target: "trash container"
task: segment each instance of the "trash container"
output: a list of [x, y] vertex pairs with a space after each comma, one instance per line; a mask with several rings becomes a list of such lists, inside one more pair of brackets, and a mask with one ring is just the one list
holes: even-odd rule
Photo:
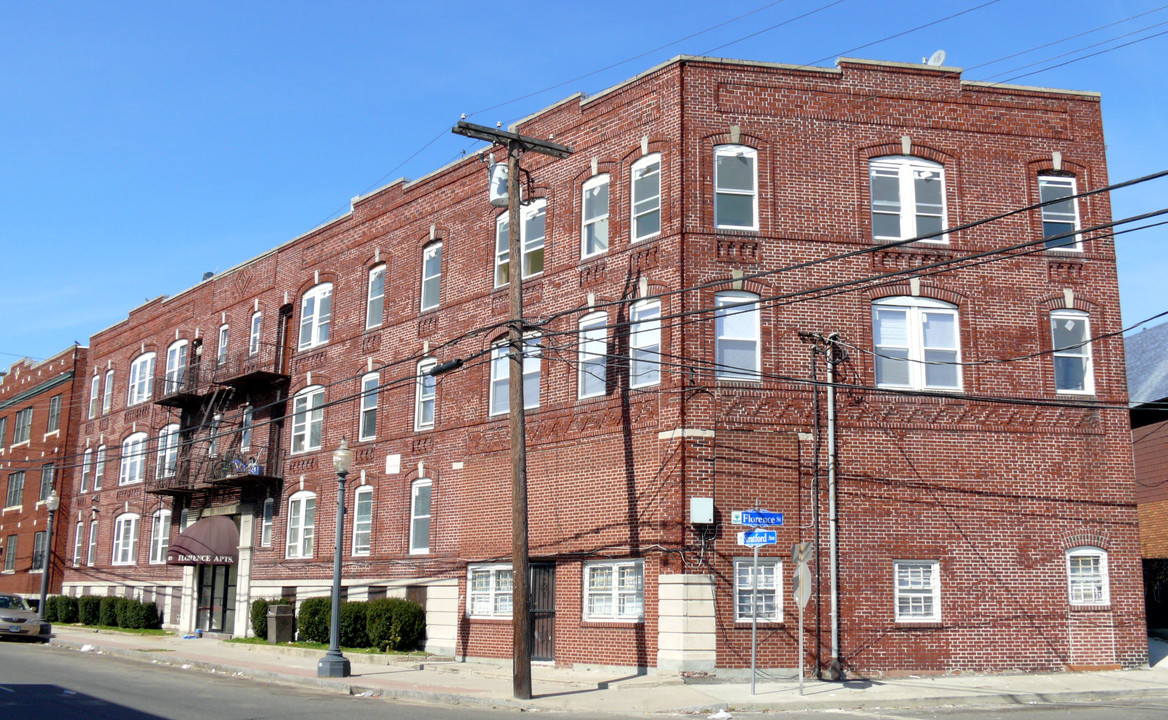
[[268, 642], [273, 643], [287, 643], [293, 641], [294, 619], [294, 606], [273, 604], [268, 607], [267, 618]]

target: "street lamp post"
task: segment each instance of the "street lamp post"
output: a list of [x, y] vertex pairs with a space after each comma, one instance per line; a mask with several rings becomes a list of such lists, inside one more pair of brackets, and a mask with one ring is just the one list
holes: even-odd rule
[[318, 663], [318, 677], [334, 678], [350, 676], [351, 668], [350, 661], [340, 652], [339, 644], [341, 571], [342, 573], [342, 551], [344, 532], [344, 491], [346, 478], [353, 464], [353, 454], [343, 437], [341, 443], [333, 455], [334, 468], [338, 478], [336, 534], [331, 602], [330, 646], [326, 654]]
[[45, 535], [46, 539], [43, 549], [42, 572], [38, 610], [39, 619], [43, 622], [45, 617], [45, 607], [47, 595], [49, 578], [51, 570], [51, 552], [53, 540], [53, 526], [55, 514], [60, 504], [60, 497], [54, 488], [44, 503], [48, 511], [48, 521]]

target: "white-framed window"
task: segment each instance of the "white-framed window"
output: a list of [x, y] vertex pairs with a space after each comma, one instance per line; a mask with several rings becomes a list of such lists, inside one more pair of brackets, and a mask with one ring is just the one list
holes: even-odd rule
[[415, 402], [415, 430], [423, 430], [433, 428], [435, 424], [436, 396], [436, 378], [428, 372], [437, 365], [437, 360], [433, 358], [426, 358], [418, 363]]
[[873, 301], [873, 327], [876, 385], [883, 387], [950, 390], [960, 390], [961, 384], [959, 330], [957, 308], [953, 305], [932, 299], [917, 297], [891, 297]]
[[423, 250], [422, 257], [421, 292], [421, 310], [424, 311], [438, 307], [440, 303], [442, 263], [442, 253], [443, 245], [441, 241], [428, 244]]
[[92, 459], [93, 451], [87, 448], [83, 453], [80, 484], [80, 492], [86, 492], [88, 489], [88, 485], [92, 468]]
[[208, 440], [208, 454], [212, 456], [218, 456], [218, 451], [219, 439], [222, 416], [218, 414], [213, 415], [209, 425]]
[[111, 369], [106, 372], [104, 383], [105, 382], [102, 403], [102, 414], [109, 413], [111, 409], [112, 403], [114, 380], [114, 371]]
[[584, 316], [579, 323], [580, 344], [579, 355], [579, 374], [578, 393], [580, 398], [594, 397], [604, 395], [606, 391], [607, 345], [607, 315], [602, 312]]
[[22, 505], [25, 476], [25, 471], [17, 471], [9, 473], [8, 480], [5, 507], [14, 507]]
[[1060, 393], [1077, 394], [1094, 394], [1092, 355], [1089, 318], [1086, 312], [1071, 310], [1057, 310], [1050, 313], [1050, 322], [1052, 341], [1052, 353], [1056, 391]]
[[361, 380], [360, 414], [359, 425], [359, 439], [363, 441], [375, 439], [377, 430], [378, 388], [380, 382], [378, 373], [374, 372], [364, 375]]
[[410, 547], [410, 554], [425, 554], [430, 552], [430, 534], [432, 518], [432, 481], [428, 479], [419, 479], [414, 482], [411, 487]]
[[164, 378], [165, 387], [163, 391], [166, 395], [183, 389], [184, 381], [187, 367], [188, 351], [189, 345], [186, 339], [176, 341], [169, 346], [166, 353], [166, 362]]
[[48, 499], [53, 489], [55, 478], [55, 467], [54, 463], [47, 463], [42, 465], [40, 489], [38, 498], [38, 502], [43, 502]]
[[468, 567], [468, 599], [467, 603], [468, 613], [471, 617], [484, 618], [511, 618], [513, 614], [513, 573], [510, 564], [498, 564], [494, 565], [472, 565]]
[[127, 407], [151, 400], [152, 382], [154, 371], [155, 353], [149, 352], [139, 356], [131, 363]]
[[75, 534], [73, 564], [75, 568], [80, 566], [82, 562], [83, 545], [84, 539], [84, 523], [79, 521], [76, 525]]
[[106, 461], [106, 446], [102, 445], [98, 447], [95, 458], [93, 480], [93, 491], [102, 490], [102, 486]]
[[757, 196], [758, 188], [757, 151], [753, 148], [737, 145], [719, 145], [714, 148], [714, 187], [714, 215], [716, 228], [758, 230], [758, 207]]
[[313, 558], [315, 525], [316, 495], [309, 491], [299, 491], [290, 497], [288, 511], [286, 549], [286, 558], [293, 559]]
[[262, 332], [262, 320], [263, 316], [262, 312], [257, 311], [252, 314], [250, 324], [249, 340], [248, 349], [249, 355], [253, 356], [259, 354]]
[[171, 521], [171, 511], [167, 509], [160, 509], [154, 513], [152, 518], [149, 563], [154, 564], [161, 564], [166, 562], [166, 556], [169, 543], [169, 537]]
[[946, 228], [945, 183], [943, 165], [916, 157], [889, 157], [873, 158], [869, 164], [873, 239], [881, 240], [902, 240], [918, 237], [927, 242], [941, 243], [948, 242], [944, 232]]
[[371, 538], [373, 511], [373, 487], [366, 485], [356, 489], [354, 493], [354, 515], [352, 545], [352, 556], [368, 556], [371, 551]]
[[[98, 416], [101, 402], [101, 384], [101, 376], [96, 374], [91, 378], [89, 403], [88, 412], [88, 419], [94, 419]], [[2, 437], [0, 437], [0, 444], [3, 444]]]
[[661, 154], [654, 153], [643, 157], [632, 165], [631, 172], [632, 179], [631, 206], [631, 240], [635, 242], [651, 238], [659, 234], [661, 230]]
[[718, 380], [757, 381], [761, 380], [761, 340], [760, 309], [757, 295], [740, 291], [719, 292], [715, 297], [715, 376]]
[[8, 536], [4, 546], [4, 572], [13, 573], [15, 569], [15, 562], [17, 551], [18, 536], [14, 534]]
[[371, 268], [368, 275], [366, 321], [366, 329], [377, 327], [382, 324], [384, 317], [385, 279], [386, 266], [382, 264]]
[[224, 365], [227, 361], [229, 333], [229, 326], [224, 323], [219, 330], [217, 352], [217, 365]]
[[46, 423], [46, 434], [59, 430], [60, 426], [60, 416], [62, 397], [61, 395], [55, 395], [50, 400], [47, 420]]
[[42, 531], [34, 532], [34, 540], [33, 551], [29, 573], [43, 573], [45, 564], [46, 536], [46, 532]]
[[7, 417], [0, 417], [0, 451], [1, 453], [6, 442], [5, 438], [7, 433]]
[[[521, 222], [520, 243], [522, 250], [522, 277], [526, 279], [542, 272], [544, 267], [544, 254], [546, 227], [546, 199], [538, 199], [520, 209]], [[500, 287], [508, 284], [510, 276], [509, 253], [509, 226], [508, 213], [502, 213], [497, 219], [495, 267], [495, 287]]]
[[[509, 409], [510, 346], [505, 339], [492, 347], [490, 370], [489, 415], [493, 416], [507, 413]], [[534, 409], [539, 407], [539, 392], [540, 370], [542, 350], [540, 337], [536, 335], [524, 337], [523, 377], [524, 409]]]
[[1078, 208], [1076, 178], [1067, 176], [1038, 175], [1040, 202], [1056, 201], [1041, 208], [1042, 230], [1046, 249], [1056, 249], [1070, 251], [1082, 251], [1079, 237], [1075, 233], [1080, 229], [1080, 220]]
[[179, 437], [179, 425], [171, 423], [165, 426], [160, 432], [158, 438], [158, 448], [156, 462], [156, 478], [172, 477], [176, 474], [177, 468]]
[[661, 306], [659, 300], [642, 300], [632, 306], [630, 317], [631, 321], [629, 346], [630, 356], [629, 382], [631, 387], [643, 387], [660, 383], [661, 327]]
[[266, 498], [263, 503], [261, 524], [260, 543], [260, 547], [271, 547], [272, 543], [272, 534], [274, 518], [274, 506], [275, 502], [274, 498]]
[[331, 303], [333, 287], [331, 283], [321, 283], [305, 292], [301, 300], [301, 314], [298, 349], [303, 350], [318, 346], [328, 342], [331, 316]]
[[315, 386], [303, 389], [293, 397], [293, 413], [291, 453], [295, 454], [320, 449], [322, 440], [324, 388], [319, 386]]
[[190, 507], [183, 507], [180, 511], [179, 523], [178, 524], [178, 529], [180, 533], [185, 531], [190, 525]]
[[122, 443], [119, 473], [119, 486], [141, 482], [145, 479], [145, 460], [147, 435], [143, 432], [138, 432], [130, 435]]
[[586, 258], [606, 252], [609, 246], [609, 198], [610, 176], [606, 174], [599, 174], [586, 181], [582, 187], [582, 211], [581, 256]]
[[904, 560], [894, 562], [894, 594], [895, 618], [897, 622], [941, 621], [939, 561]]
[[240, 449], [245, 451], [251, 449], [254, 415], [254, 408], [249, 405], [244, 408], [241, 418], [240, 441]]
[[30, 407], [19, 410], [15, 415], [13, 440], [12, 445], [29, 442], [30, 440], [33, 415], [33, 408]]
[[136, 563], [138, 534], [139, 516], [133, 513], [126, 513], [116, 517], [114, 526], [113, 547], [111, 565], [131, 565]]
[[99, 525], [97, 519], [90, 522], [89, 532], [87, 554], [86, 565], [90, 567], [94, 566], [96, 561], [97, 544]]
[[1089, 546], [1081, 546], [1066, 550], [1066, 556], [1069, 602], [1074, 605], [1103, 606], [1110, 604], [1109, 591], [1109, 580], [1107, 552], [1101, 548]]
[[644, 615], [644, 599], [643, 560], [631, 560], [587, 562], [584, 566], [584, 620], [613, 620], [640, 621]]

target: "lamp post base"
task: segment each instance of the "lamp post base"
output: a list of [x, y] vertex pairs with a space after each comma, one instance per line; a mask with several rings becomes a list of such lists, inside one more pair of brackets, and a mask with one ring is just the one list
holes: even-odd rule
[[317, 674], [318, 678], [338, 678], [349, 677], [351, 673], [350, 661], [338, 651], [330, 651], [318, 661]]

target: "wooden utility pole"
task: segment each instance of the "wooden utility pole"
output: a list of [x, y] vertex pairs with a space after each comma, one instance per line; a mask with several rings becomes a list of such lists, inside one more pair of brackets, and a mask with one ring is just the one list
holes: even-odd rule
[[513, 694], [516, 699], [530, 699], [532, 695], [531, 668], [532, 635], [529, 582], [530, 578], [528, 545], [529, 541], [523, 373], [525, 346], [522, 300], [523, 250], [521, 243], [520, 193], [520, 156], [528, 150], [565, 159], [573, 151], [565, 146], [496, 129], [460, 121], [451, 132], [507, 146], [508, 152], [508, 168], [509, 326], [509, 403], [510, 453], [512, 476], [512, 562], [513, 584]]

